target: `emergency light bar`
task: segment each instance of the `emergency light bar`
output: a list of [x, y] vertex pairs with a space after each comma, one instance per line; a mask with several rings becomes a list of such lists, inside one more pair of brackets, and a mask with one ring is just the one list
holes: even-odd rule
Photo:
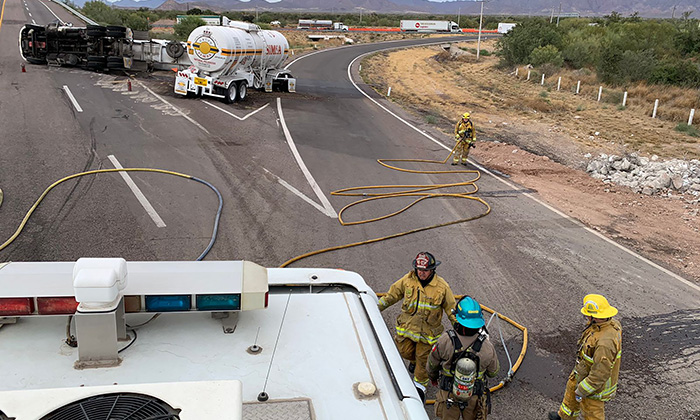
[[75, 263], [67, 262], [19, 262], [0, 265], [0, 316], [62, 315], [105, 310], [123, 296], [125, 312], [243, 311], [267, 307], [268, 295], [267, 269], [247, 261], [133, 262], [112, 258], [82, 258]]

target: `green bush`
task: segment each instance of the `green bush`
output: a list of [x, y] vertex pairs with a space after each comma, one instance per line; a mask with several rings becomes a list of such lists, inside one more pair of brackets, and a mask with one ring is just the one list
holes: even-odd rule
[[649, 82], [657, 84], [663, 84], [692, 87], [700, 87], [700, 70], [696, 64], [688, 60], [676, 59], [668, 59], [657, 66], [648, 78]]
[[542, 47], [538, 47], [534, 49], [530, 55], [530, 63], [534, 66], [539, 66], [545, 64], [552, 64], [560, 68], [563, 64], [563, 59], [559, 50], [554, 46], [550, 44]]
[[507, 65], [512, 65], [525, 63], [529, 60], [532, 53], [536, 48], [548, 45], [552, 45], [556, 47], [561, 44], [561, 35], [554, 26], [549, 24], [547, 20], [543, 19], [533, 19], [519, 24], [497, 41], [497, 53]]
[[177, 37], [182, 40], [185, 40], [194, 29], [200, 26], [206, 25], [206, 22], [202, 19], [196, 16], [188, 16], [183, 18], [180, 22], [174, 26], [174, 30]]
[[691, 125], [690, 125], [683, 123], [679, 123], [675, 128], [676, 131], [681, 132], [687, 134], [692, 137], [700, 137], [700, 131]]

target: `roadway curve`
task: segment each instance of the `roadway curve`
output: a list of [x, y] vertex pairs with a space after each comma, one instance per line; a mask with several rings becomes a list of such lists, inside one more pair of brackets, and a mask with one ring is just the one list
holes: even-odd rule
[[[253, 93], [246, 104], [224, 105], [214, 100], [189, 100], [172, 95], [172, 75], [140, 77], [128, 92], [124, 74], [102, 74], [29, 65], [27, 73], [21, 73], [16, 33], [29, 18], [22, 0], [0, 0], [6, 2], [0, 39], [0, 186], [5, 191], [0, 238], [8, 238], [38, 195], [54, 180], [82, 170], [113, 166], [112, 155], [124, 166], [163, 168], [194, 175], [218, 186], [225, 202], [218, 240], [208, 259], [247, 259], [272, 267], [300, 253], [339, 244], [368, 239], [478, 213], [482, 209], [474, 203], [446, 200], [427, 203], [400, 216], [370, 225], [343, 227], [329, 215], [351, 200], [328, 195], [331, 190], [357, 185], [453, 182], [454, 176], [410, 175], [379, 167], [376, 158], [445, 158], [446, 150], [363, 96], [348, 79], [348, 66], [359, 54], [382, 48], [428, 42], [411, 40], [341, 48], [310, 55], [289, 67], [299, 79], [297, 95]], [[494, 207], [491, 215], [476, 221], [376, 244], [315, 256], [295, 265], [339, 267], [359, 272], [375, 290], [382, 291], [409, 269], [411, 259], [421, 250], [431, 251], [443, 262], [438, 271], [459, 294], [469, 294], [530, 328], [531, 342], [528, 354], [513, 383], [494, 396], [493, 419], [542, 418], [559, 404], [566, 376], [574, 364], [575, 341], [583, 326], [578, 310], [585, 293], [603, 293], [620, 309], [625, 341], [620, 391], [607, 410], [610, 418], [691, 418], [700, 398], [696, 384], [700, 375], [698, 359], [698, 287], [639, 258], [535, 200], [520, 187], [487, 174], [479, 181], [480, 195]], [[213, 193], [199, 184], [166, 175], [138, 174], [130, 175], [166, 226], [159, 226], [119, 175], [111, 174], [75, 180], [60, 187], [44, 201], [20, 238], [0, 254], [0, 261], [73, 260], [83, 256], [120, 256], [133, 260], [194, 259], [208, 243], [217, 202]], [[379, 97], [380, 103], [448, 147], [452, 143], [417, 116], [408, 115]], [[365, 218], [395, 210], [400, 204], [382, 202], [359, 209], [347, 217]], [[519, 332], [504, 327], [512, 357], [519, 351]], [[282, 125], [282, 115], [306, 172], [292, 153]], [[387, 324], [392, 326], [399, 307], [385, 311]], [[82, 112], [69, 100], [64, 85], [71, 91]], [[315, 190], [307, 180], [310, 175], [319, 186]], [[360, 84], [369, 96], [379, 96]], [[508, 362], [501, 356], [504, 372]], [[492, 338], [499, 339], [494, 326]]]

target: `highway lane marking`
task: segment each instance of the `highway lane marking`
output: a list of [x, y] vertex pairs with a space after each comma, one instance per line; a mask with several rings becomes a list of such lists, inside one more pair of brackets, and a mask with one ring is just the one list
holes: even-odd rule
[[[578, 220], [574, 219], [528, 193], [524, 192], [522, 195], [529, 198], [558, 215], [569, 220], [587, 231], [604, 240], [623, 251], [672, 277], [678, 281], [695, 290], [700, 292], [700, 286], [693, 283], [665, 268], [608, 238], [602, 234], [586, 226]], [[382, 105], [362, 90], [354, 81], [351, 74], [351, 68], [355, 61], [367, 55], [378, 52], [374, 51], [356, 57], [349, 65], [347, 69], [348, 78], [357, 90], [378, 106], [405, 124], [447, 151], [453, 150], [441, 142], [413, 125]], [[502, 183], [513, 189], [522, 190], [521, 188], [495, 175], [494, 173], [470, 159], [471, 163], [480, 170], [489, 174]]]
[[44, 2], [40, 2], [47, 10], [55, 16], [62, 25], [66, 23], [48, 7]]
[[69, 86], [63, 85], [63, 89], [66, 93], [77, 111], [82, 113], [83, 111], [82, 109], [68, 87]]
[[0, 12], [0, 31], [2, 27], [2, 23], [4, 16], [5, 5], [7, 1], [7, 0], [3, 0], [2, 8]]
[[269, 103], [250, 113], [243, 117], [239, 117], [236, 115], [224, 109], [205, 100], [200, 101], [204, 103], [231, 116], [239, 120], [239, 121], [243, 121], [249, 117], [255, 114], [265, 108], [269, 105]]
[[290, 184], [285, 181], [262, 166], [262, 168], [264, 171], [275, 178], [278, 182], [280, 184], [290, 191], [315, 208], [321, 212], [321, 213], [330, 217], [335, 217], [328, 214], [325, 208], [320, 205], [298, 190]]
[[210, 134], [208, 130], [200, 124], [190, 117], [177, 107], [173, 105], [157, 94], [138, 80], [134, 79], [135, 82], [165, 104], [175, 111], [180, 115], [192, 123], [206, 133]]
[[[145, 196], [131, 178], [128, 173], [124, 171], [120, 171], [119, 173], [132, 191], [140, 203], [154, 222], [158, 228], [166, 227], [167, 226]], [[109, 155], [108, 157], [116, 169], [123, 169], [123, 166], [119, 162], [114, 155]]]
[[281, 106], [281, 98], [277, 97], [277, 103], [278, 113], [285, 137], [292, 153], [297, 163], [316, 195], [322, 203], [326, 213], [330, 217], [337, 218], [337, 214], [306, 166], [299, 153], [288, 129], [285, 121]]
[[32, 23], [35, 24], [36, 24], [36, 22], [33, 18], [32, 20]]
[[31, 12], [30, 11], [28, 14], [31, 18], [32, 16]]

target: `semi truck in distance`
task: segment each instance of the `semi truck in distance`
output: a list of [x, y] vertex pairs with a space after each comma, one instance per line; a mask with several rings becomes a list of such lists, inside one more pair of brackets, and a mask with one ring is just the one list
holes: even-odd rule
[[419, 20], [400, 20], [400, 30], [406, 32], [444, 32], [455, 33], [462, 32], [458, 24], [451, 21], [441, 21]]
[[296, 83], [290, 72], [282, 66], [289, 54], [289, 42], [279, 31], [263, 30], [257, 25], [250, 23], [230, 21], [227, 26], [201, 26], [191, 31], [186, 44], [186, 50], [192, 65], [188, 68], [177, 72], [174, 88], [175, 94], [193, 96], [210, 96], [222, 99], [228, 104], [246, 98], [248, 88], [263, 89], [268, 92], [275, 90], [294, 92]]
[[348, 31], [349, 27], [341, 22], [334, 22], [331, 20], [302, 19], [301, 19], [298, 22], [297, 29], [310, 30], [317, 30]]

